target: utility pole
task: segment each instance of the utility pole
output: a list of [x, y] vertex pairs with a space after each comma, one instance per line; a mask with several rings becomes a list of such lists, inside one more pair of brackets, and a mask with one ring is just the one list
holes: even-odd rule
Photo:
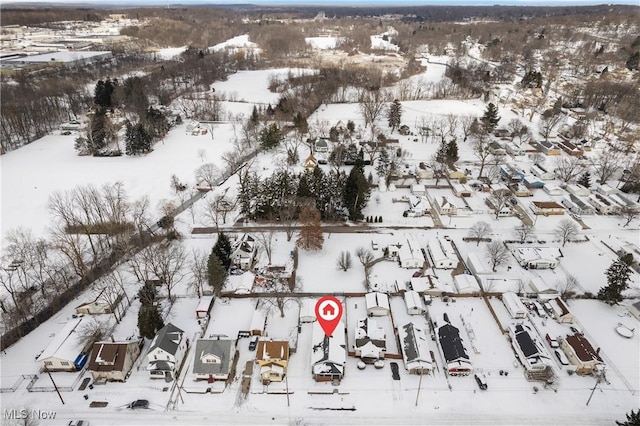
[[588, 406], [593, 395], [596, 389], [602, 378], [602, 373], [599, 373], [597, 379], [597, 380], [586, 403], [586, 406]]
[[420, 371], [420, 375], [419, 384], [417, 392], [415, 406], [417, 407], [418, 405], [419, 395], [421, 387], [421, 383], [423, 375], [424, 375], [422, 369]]
[[289, 408], [290, 406], [290, 399], [289, 395], [288, 380], [288, 374], [285, 374], [285, 384], [286, 388], [287, 404]]
[[63, 405], [65, 405], [65, 403], [56, 384], [53, 379], [48, 369], [46, 371], [50, 378], [51, 382], [52, 382], [57, 393]]

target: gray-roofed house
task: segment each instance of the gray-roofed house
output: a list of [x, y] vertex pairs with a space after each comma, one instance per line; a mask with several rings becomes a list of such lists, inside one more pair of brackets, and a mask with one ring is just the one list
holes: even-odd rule
[[157, 378], [174, 377], [174, 374], [178, 371], [188, 347], [188, 340], [183, 331], [170, 323], [161, 328], [152, 341], [147, 356], [148, 363], [147, 370], [152, 378]]
[[360, 358], [366, 363], [372, 363], [380, 359], [384, 359], [386, 351], [385, 333], [383, 328], [378, 326], [377, 322], [371, 318], [359, 319], [355, 331], [355, 355]]
[[228, 378], [236, 351], [234, 341], [230, 339], [198, 339], [195, 344], [193, 368], [192, 372], [195, 376], [195, 380], [207, 380], [210, 382], [217, 380], [227, 380]]
[[472, 371], [472, 364], [462, 340], [458, 328], [457, 328], [449, 323], [447, 323], [438, 329], [439, 340], [447, 366], [447, 370], [450, 375], [469, 375]]
[[542, 345], [539, 340], [533, 338], [534, 332], [529, 326], [521, 324], [509, 325], [509, 334], [513, 348], [526, 371], [527, 378], [537, 380], [553, 380], [554, 374], [550, 364], [550, 357]]
[[312, 336], [311, 356], [312, 366], [312, 373], [314, 378], [317, 382], [330, 381], [340, 381], [344, 375], [344, 371], [346, 362], [345, 337], [345, 328], [344, 323], [340, 322], [333, 333], [331, 337], [327, 336], [317, 321], [311, 325], [313, 329]]
[[409, 374], [429, 374], [432, 370], [432, 359], [429, 344], [430, 339], [427, 332], [424, 329], [418, 328], [414, 323], [410, 322], [398, 328], [398, 336], [400, 340], [400, 344], [405, 367]]

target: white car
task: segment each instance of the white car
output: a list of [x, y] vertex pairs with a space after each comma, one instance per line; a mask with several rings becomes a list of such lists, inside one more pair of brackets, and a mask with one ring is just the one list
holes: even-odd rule
[[556, 350], [555, 349], [555, 354], [559, 362], [563, 365], [569, 365], [569, 362], [566, 356], [562, 351]]

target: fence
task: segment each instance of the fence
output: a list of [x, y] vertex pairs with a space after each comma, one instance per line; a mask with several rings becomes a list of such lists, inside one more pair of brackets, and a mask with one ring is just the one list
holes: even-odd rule
[[21, 375], [11, 387], [6, 387], [0, 388], [0, 393], [13, 392], [15, 392], [20, 385], [21, 385], [24, 380], [35, 377], [33, 376], [35, 375]]

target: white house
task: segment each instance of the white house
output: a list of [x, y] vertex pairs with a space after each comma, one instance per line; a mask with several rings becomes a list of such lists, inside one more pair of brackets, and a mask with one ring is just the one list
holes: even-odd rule
[[479, 256], [477, 252], [470, 252], [467, 257], [467, 265], [471, 272], [478, 275], [487, 275], [493, 273], [491, 267], [486, 259]]
[[424, 265], [424, 261], [425, 261], [423, 253], [420, 247], [413, 237], [409, 236], [407, 239], [406, 244], [402, 244], [397, 253], [401, 268], [422, 268]]
[[193, 366], [192, 371], [196, 380], [208, 380], [210, 383], [216, 380], [227, 380], [229, 376], [235, 355], [235, 344], [233, 340], [229, 339], [200, 339], [196, 341], [194, 353]]
[[181, 365], [189, 344], [188, 339], [183, 331], [170, 323], [158, 331], [151, 343], [147, 355], [148, 364], [147, 369], [151, 378], [157, 378], [174, 377]]
[[440, 280], [433, 275], [429, 274], [423, 277], [412, 277], [410, 280], [411, 288], [420, 294], [424, 295], [441, 296], [446, 293], [450, 294], [456, 292], [452, 285], [450, 285], [448, 281]]
[[404, 294], [404, 298], [407, 309], [408, 315], [421, 315], [425, 313], [425, 308], [423, 304], [422, 299], [420, 295], [417, 291], [405, 291]]
[[604, 195], [598, 193], [594, 193], [588, 196], [588, 202], [595, 208], [597, 212], [604, 215], [615, 214], [619, 209], [619, 205], [612, 200], [608, 197]]
[[[80, 305], [75, 308], [77, 314], [95, 315], [104, 314], [108, 314], [112, 313], [117, 305], [120, 301], [122, 297], [120, 294], [119, 297], [114, 297], [112, 303], [109, 303], [105, 300], [101, 298], [106, 289], [103, 289], [94, 300]], [[111, 294], [108, 299], [112, 299]]]
[[355, 356], [360, 357], [365, 363], [372, 363], [380, 359], [384, 359], [386, 351], [386, 336], [383, 328], [379, 326], [374, 319], [368, 317], [358, 320], [355, 331]]
[[267, 314], [264, 310], [260, 309], [254, 309], [250, 325], [250, 334], [253, 336], [262, 336], [266, 325]]
[[568, 184], [566, 188], [567, 192], [574, 195], [579, 196], [589, 196], [592, 192], [587, 188], [579, 184]]
[[542, 180], [552, 180], [556, 177], [554, 173], [547, 170], [542, 166], [538, 165], [534, 165], [530, 168], [530, 172], [535, 176]]
[[513, 255], [521, 266], [528, 269], [555, 269], [558, 264], [558, 260], [561, 256], [561, 252], [558, 248], [544, 247], [517, 247], [511, 251]]
[[458, 214], [458, 207], [449, 201], [447, 197], [443, 196], [441, 202], [438, 203], [436, 199], [435, 201], [438, 212], [442, 215], [454, 216]]
[[564, 190], [559, 186], [555, 184], [551, 183], [549, 183], [544, 185], [543, 190], [545, 192], [549, 195], [555, 196], [559, 196], [564, 194]]
[[469, 186], [465, 184], [457, 183], [453, 183], [451, 184], [454, 194], [459, 197], [471, 197], [473, 194], [473, 192]]
[[529, 286], [534, 293], [536, 293], [539, 299], [546, 299], [546, 300], [554, 298], [558, 296], [558, 290], [553, 286], [549, 284], [542, 278], [538, 276], [532, 276], [532, 277], [529, 283]]
[[460, 274], [453, 277], [455, 285], [457, 289], [457, 293], [462, 294], [480, 294], [481, 289], [476, 279], [473, 275], [467, 274]]
[[509, 313], [513, 319], [522, 319], [528, 317], [528, 312], [526, 308], [520, 299], [515, 293], [511, 292], [506, 292], [502, 294], [502, 301], [506, 308]]
[[246, 270], [251, 268], [256, 257], [257, 251], [257, 243], [253, 237], [246, 233], [236, 241], [232, 248], [231, 259], [232, 264], [239, 268]]
[[374, 292], [365, 294], [365, 300], [367, 311], [368, 316], [385, 316], [389, 314], [390, 310], [389, 299], [387, 294], [378, 292]]
[[81, 317], [72, 319], [59, 329], [51, 341], [37, 359], [40, 364], [41, 371], [74, 371], [79, 370], [86, 364], [88, 357], [87, 352], [88, 348], [86, 340], [82, 338], [83, 319], [87, 317]]
[[315, 306], [317, 301], [314, 299], [305, 299], [307, 298], [301, 300], [300, 309], [299, 319], [301, 323], [310, 323], [316, 321]]
[[429, 374], [433, 369], [430, 345], [429, 343], [430, 339], [428, 333], [424, 329], [417, 327], [414, 323], [410, 322], [397, 328], [405, 369], [411, 374]]
[[520, 361], [526, 370], [526, 374], [529, 379], [547, 379], [552, 378], [554, 374], [552, 370], [550, 356], [543, 346], [540, 339], [533, 339], [536, 334], [528, 325], [520, 324], [511, 324], [508, 329], [508, 333], [511, 341], [512, 346]]
[[424, 196], [426, 192], [425, 186], [422, 184], [412, 184], [411, 187], [411, 193], [416, 196]]
[[344, 375], [346, 360], [345, 327], [344, 323], [339, 322], [331, 337], [326, 336], [324, 331], [317, 321], [313, 325], [311, 348], [311, 352], [312, 374], [314, 379], [319, 382], [341, 380]]
[[88, 368], [94, 381], [98, 381], [102, 380], [109, 381], [125, 381], [132, 368], [133, 364], [139, 356], [143, 340], [139, 341], [113, 342], [97, 342], [93, 344], [90, 358], [88, 364]]
[[431, 264], [434, 269], [454, 269], [458, 264], [458, 259], [450, 243], [439, 238], [430, 239], [427, 248], [432, 261]]

